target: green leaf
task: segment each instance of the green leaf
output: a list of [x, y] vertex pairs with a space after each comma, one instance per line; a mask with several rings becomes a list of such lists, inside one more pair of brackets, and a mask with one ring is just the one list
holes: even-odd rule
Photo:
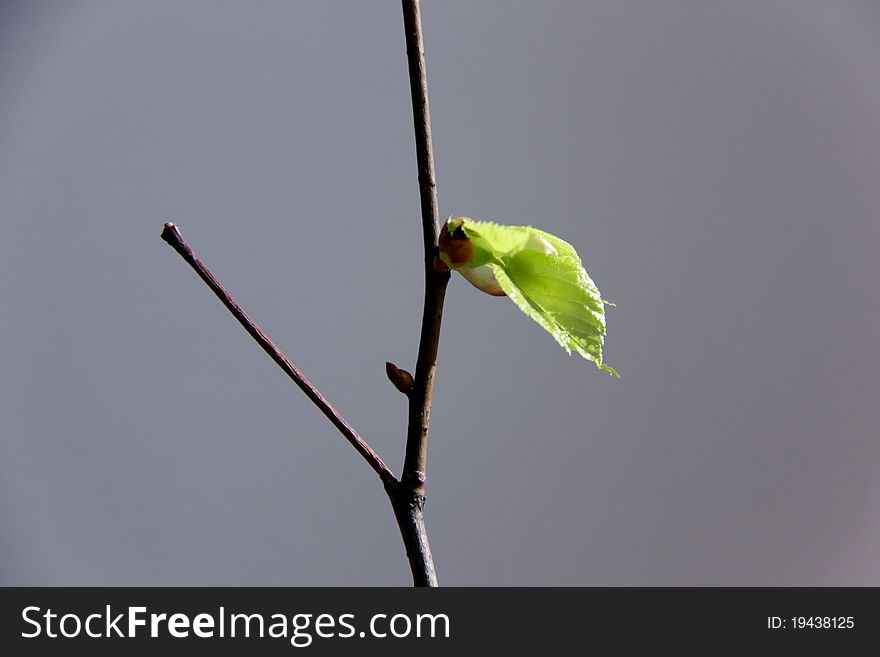
[[[447, 265], [463, 274], [475, 286], [491, 294], [505, 293], [522, 311], [545, 329], [569, 354], [574, 351], [612, 375], [620, 375], [603, 361], [602, 349], [606, 333], [605, 304], [598, 289], [585, 270], [576, 250], [567, 242], [547, 232], [528, 226], [505, 226], [493, 223], [476, 221], [465, 216], [448, 219], [445, 228], [449, 234], [442, 236], [440, 257]], [[471, 257], [462, 263], [462, 252]], [[456, 263], [448, 255], [454, 251]], [[467, 249], [461, 248], [465, 240]]]

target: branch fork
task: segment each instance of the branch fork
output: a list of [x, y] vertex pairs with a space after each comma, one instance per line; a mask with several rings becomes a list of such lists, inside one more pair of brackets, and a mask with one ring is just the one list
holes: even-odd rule
[[414, 376], [391, 363], [386, 363], [386, 374], [397, 389], [407, 396], [409, 404], [406, 448], [402, 475], [398, 480], [378, 454], [355, 429], [256, 324], [195, 253], [174, 223], [165, 223], [161, 236], [196, 272], [264, 351], [268, 354], [332, 423], [379, 477], [388, 496], [403, 539], [415, 586], [436, 587], [438, 583], [424, 521], [427, 444], [431, 405], [445, 292], [451, 274], [438, 258], [439, 214], [434, 165], [423, 40], [419, 0], [402, 0], [404, 26], [413, 110], [424, 247], [425, 296], [419, 349]]

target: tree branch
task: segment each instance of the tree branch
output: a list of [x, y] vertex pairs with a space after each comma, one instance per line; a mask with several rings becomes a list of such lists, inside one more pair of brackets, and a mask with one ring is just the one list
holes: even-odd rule
[[438, 253], [439, 211], [434, 165], [424, 47], [419, 0], [402, 0], [403, 15], [412, 101], [424, 244], [425, 296], [419, 348], [412, 388], [410, 392], [406, 449], [403, 471], [399, 484], [386, 486], [401, 532], [409, 559], [415, 586], [437, 586], [438, 582], [428, 541], [423, 512], [425, 500], [426, 466], [430, 414], [443, 307], [450, 272], [438, 270], [434, 264]]
[[400, 369], [388, 363], [388, 376], [398, 389], [406, 392], [409, 402], [407, 438], [403, 473], [399, 482], [382, 460], [345, 419], [288, 359], [249, 317], [195, 254], [174, 224], [166, 223], [161, 235], [194, 269], [259, 345], [290, 377], [330, 420], [379, 476], [389, 497], [402, 537], [411, 569], [415, 586], [437, 586], [438, 582], [428, 541], [423, 512], [425, 500], [426, 462], [430, 413], [445, 292], [450, 276], [448, 269], [436, 266], [438, 252], [439, 210], [435, 177], [424, 51], [419, 0], [402, 0], [403, 14], [413, 111], [424, 246], [425, 294], [419, 349], [412, 383], [403, 380]]
[[253, 321], [193, 251], [182, 235], [178, 227], [171, 223], [165, 223], [161, 237], [178, 252], [181, 256], [198, 274], [232, 314], [260, 346], [281, 368], [334, 425], [377, 474], [385, 485], [396, 483], [394, 475], [374, 450], [320, 392]]
[[401, 483], [415, 492], [423, 495], [426, 476], [426, 458], [432, 396], [444, 299], [450, 273], [438, 271], [433, 264], [438, 252], [439, 208], [436, 186], [426, 72], [419, 0], [402, 0], [413, 111], [424, 242], [425, 296], [419, 350], [410, 401], [406, 453]]

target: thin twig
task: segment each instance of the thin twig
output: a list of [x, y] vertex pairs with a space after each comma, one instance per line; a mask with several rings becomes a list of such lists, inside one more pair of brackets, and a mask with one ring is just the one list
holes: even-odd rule
[[412, 572], [414, 585], [435, 587], [438, 583], [424, 520], [427, 445], [430, 413], [445, 292], [450, 276], [448, 271], [434, 266], [438, 254], [439, 210], [436, 188], [423, 40], [419, 0], [402, 0], [403, 13], [413, 110], [424, 243], [425, 295], [419, 350], [411, 391], [406, 385], [409, 402], [409, 417], [403, 474], [399, 482], [378, 455], [248, 316], [186, 243], [177, 227], [170, 223], [165, 225], [162, 236], [195, 270], [248, 332], [332, 422], [379, 476], [389, 497], [402, 537]]
[[424, 306], [419, 349], [409, 407], [409, 418], [405, 459], [401, 483], [416, 493], [423, 494], [426, 477], [426, 462], [430, 414], [443, 307], [449, 272], [439, 272], [433, 265], [438, 252], [439, 208], [435, 175], [424, 48], [419, 0], [402, 0], [413, 111], [424, 244], [425, 290]]
[[426, 465], [430, 414], [443, 307], [449, 273], [435, 268], [434, 262], [438, 253], [439, 211], [434, 165], [424, 47], [419, 0], [402, 0], [403, 14], [413, 111], [424, 246], [425, 290], [421, 335], [413, 383], [410, 393], [406, 449], [403, 471], [399, 484], [386, 486], [400, 529], [416, 586], [436, 587], [438, 582], [425, 526], [423, 510], [425, 501]]
[[193, 251], [182, 235], [178, 227], [171, 223], [166, 223], [161, 235], [198, 274], [257, 343], [281, 368], [334, 425], [367, 462], [386, 486], [396, 482], [394, 475], [374, 450], [320, 392], [253, 321]]

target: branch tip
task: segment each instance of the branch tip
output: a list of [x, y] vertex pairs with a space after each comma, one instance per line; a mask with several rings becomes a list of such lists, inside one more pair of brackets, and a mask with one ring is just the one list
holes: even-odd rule
[[372, 447], [367, 443], [341, 414], [253, 321], [221, 283], [193, 251], [175, 224], [169, 222], [164, 224], [161, 236], [196, 272], [255, 341], [322, 412], [378, 475], [381, 481], [386, 484], [396, 478]]

